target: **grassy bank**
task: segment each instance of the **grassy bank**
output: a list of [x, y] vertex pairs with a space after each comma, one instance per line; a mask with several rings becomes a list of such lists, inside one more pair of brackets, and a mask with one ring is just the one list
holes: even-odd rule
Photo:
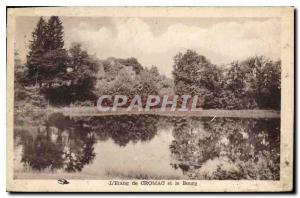
[[126, 111], [126, 108], [120, 108], [116, 111], [105, 111], [107, 112], [100, 111], [95, 107], [66, 107], [62, 108], [49, 108], [48, 111], [53, 112], [60, 112], [65, 115], [72, 116], [100, 116], [123, 115], [150, 115], [169, 116], [182, 117], [180, 116], [187, 117], [226, 117], [249, 118], [280, 118], [280, 111], [270, 110], [220, 110], [214, 109], [195, 111], [179, 112], [181, 111], [172, 111], [169, 107], [166, 111], [162, 111], [159, 109], [150, 109], [150, 111], [140, 111], [136, 110], [130, 111]]

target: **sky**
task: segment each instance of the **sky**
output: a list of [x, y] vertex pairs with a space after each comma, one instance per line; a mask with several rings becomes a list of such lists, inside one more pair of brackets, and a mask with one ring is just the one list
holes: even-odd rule
[[[172, 77], [173, 57], [180, 52], [184, 52], [188, 49], [192, 49], [205, 56], [214, 64], [220, 65], [227, 64], [233, 61], [242, 60], [252, 56], [258, 56], [263, 55], [273, 60], [280, 60], [280, 19], [274, 18], [133, 18], [81, 17], [61, 17], [64, 28], [64, 32], [65, 48], [67, 48], [74, 42], [80, 42], [87, 51], [100, 59], [105, 59], [109, 57], [124, 58], [135, 57], [143, 66], [150, 67], [154, 65], [158, 67], [159, 71], [169, 77]], [[16, 22], [16, 35], [15, 44], [16, 48], [22, 61], [25, 61], [29, 43], [31, 39], [31, 34], [34, 29], [39, 18], [37, 17], [17, 17]]]

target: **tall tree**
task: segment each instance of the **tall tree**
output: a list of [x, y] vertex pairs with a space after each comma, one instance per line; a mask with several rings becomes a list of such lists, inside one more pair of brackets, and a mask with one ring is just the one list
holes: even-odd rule
[[64, 48], [63, 31], [63, 26], [61, 21], [58, 16], [51, 16], [48, 21], [47, 26], [47, 31], [45, 40], [45, 44], [46, 52], [43, 57], [44, 61], [42, 65], [43, 67], [43, 73], [44, 81], [46, 84], [51, 86], [54, 83], [59, 84], [63, 84], [62, 79], [66, 72], [68, 60], [68, 56], [67, 52]]
[[63, 28], [62, 23], [58, 16], [51, 16], [49, 20], [48, 19], [47, 30], [46, 46], [47, 50], [52, 50], [63, 49], [64, 45], [63, 34]]
[[51, 16], [47, 24], [42, 17], [39, 20], [36, 28], [32, 34], [32, 38], [29, 55], [27, 57], [27, 62], [26, 66], [28, 67], [28, 78], [29, 84], [39, 84], [39, 87], [46, 86], [46, 87], [50, 86], [54, 83], [61, 83], [61, 78], [66, 72], [66, 65], [68, 61], [68, 57], [67, 52], [64, 48], [63, 33], [63, 27], [59, 17], [55, 16]]
[[36, 84], [41, 82], [41, 76], [39, 71], [42, 63], [43, 62], [42, 58], [44, 53], [46, 52], [45, 45], [45, 41], [47, 29], [47, 25], [43, 17], [40, 17], [40, 18], [35, 29], [32, 34], [32, 40], [30, 43], [29, 49], [29, 53], [27, 57], [26, 67], [28, 68], [27, 81], [30, 84]]
[[96, 82], [97, 67], [97, 63], [96, 62], [87, 52], [88, 51], [83, 50], [80, 44], [78, 43], [73, 43], [70, 49], [69, 48], [70, 57], [70, 61], [68, 67], [68, 73], [67, 71], [68, 78], [73, 88], [77, 99], [81, 101], [90, 99], [94, 99], [94, 93], [93, 93]]

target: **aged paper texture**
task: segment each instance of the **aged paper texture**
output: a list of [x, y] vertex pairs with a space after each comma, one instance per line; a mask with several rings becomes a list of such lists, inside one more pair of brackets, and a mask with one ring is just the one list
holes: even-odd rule
[[48, 7], [8, 8], [7, 21], [7, 191], [34, 192], [276, 192], [293, 191], [294, 50], [294, 8], [289, 7]]

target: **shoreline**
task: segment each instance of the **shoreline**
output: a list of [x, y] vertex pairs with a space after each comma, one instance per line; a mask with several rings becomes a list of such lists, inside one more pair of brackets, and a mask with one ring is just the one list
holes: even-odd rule
[[280, 118], [280, 111], [272, 110], [232, 110], [210, 109], [205, 109], [197, 111], [190, 111], [182, 112], [177, 110], [173, 111], [169, 108], [166, 109], [166, 111], [160, 111], [160, 108], [156, 109], [150, 109], [150, 111], [139, 111], [136, 109], [132, 111], [126, 111], [127, 108], [120, 108], [116, 111], [109, 111], [103, 112], [99, 111], [96, 107], [64, 107], [62, 108], [48, 108], [46, 112], [58, 113], [62, 113], [66, 116], [82, 117], [89, 116], [107, 116], [130, 115], [154, 115], [163, 116], [186, 117], [224, 117], [247, 118]]

